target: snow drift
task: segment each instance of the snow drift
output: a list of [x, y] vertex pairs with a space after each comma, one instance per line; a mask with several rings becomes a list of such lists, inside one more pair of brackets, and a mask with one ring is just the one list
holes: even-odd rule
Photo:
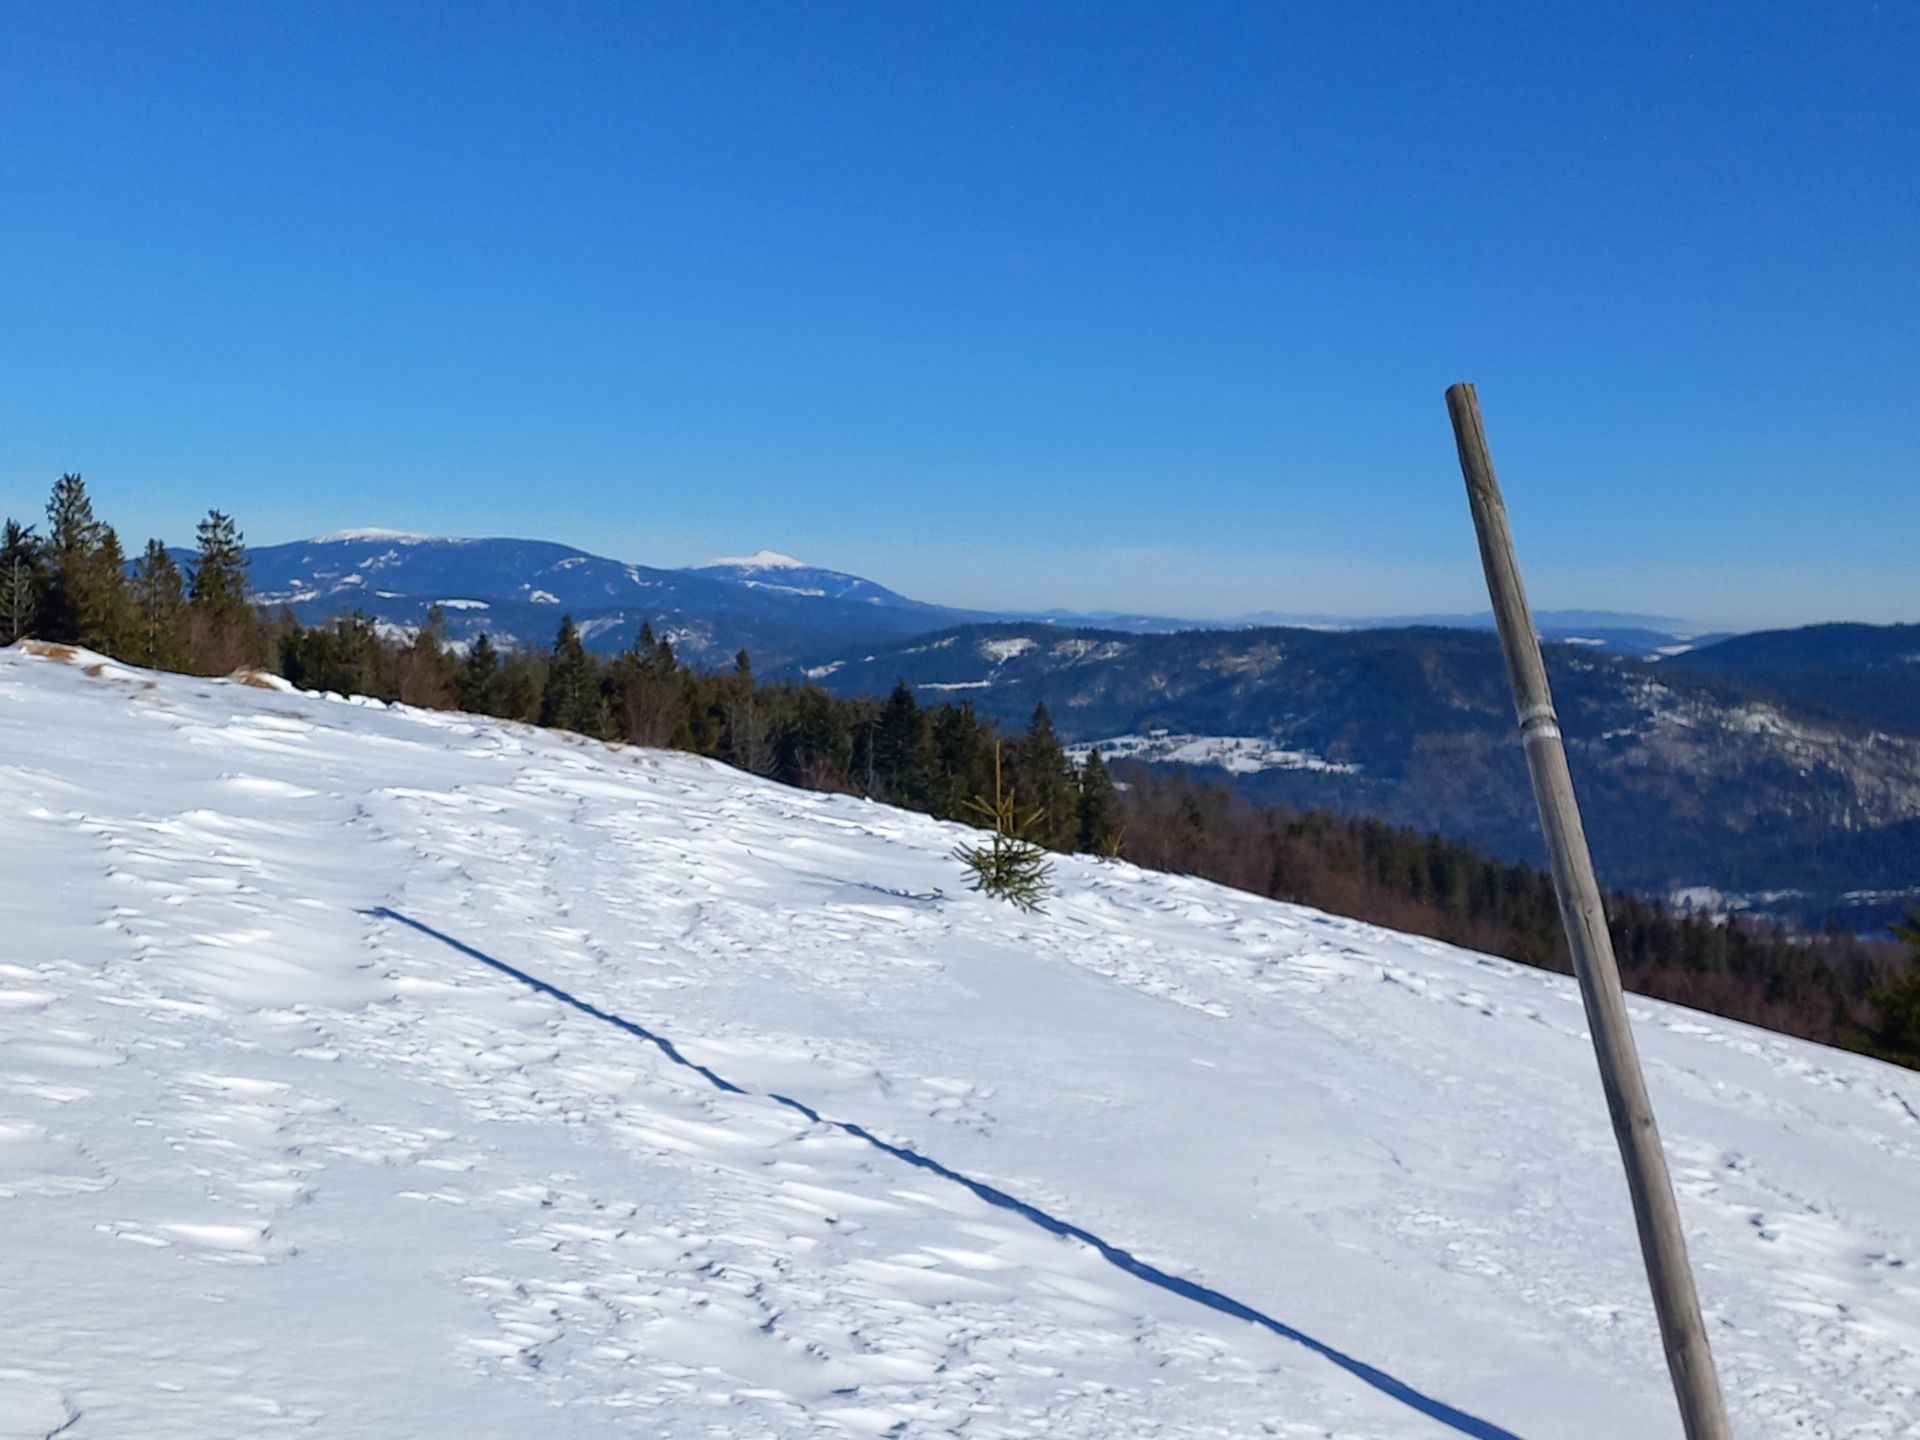
[[[1679, 1433], [1576, 995], [1567, 981], [1440, 945], [1126, 866], [1062, 860], [1050, 913], [1030, 918], [959, 888], [952, 826], [853, 799], [792, 792], [683, 755], [620, 750], [490, 722], [13, 652], [0, 669], [0, 1435], [763, 1436], [1665, 1437]], [[1743, 1435], [1912, 1436], [1920, 1402], [1920, 1082], [1908, 1072], [1654, 1003], [1634, 1008], [1728, 1395]]]

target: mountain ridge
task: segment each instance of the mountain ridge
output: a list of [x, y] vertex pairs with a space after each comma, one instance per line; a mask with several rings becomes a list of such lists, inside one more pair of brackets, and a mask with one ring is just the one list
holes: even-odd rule
[[[612, 559], [560, 542], [516, 538], [435, 536], [376, 527], [352, 527], [325, 535], [250, 549], [261, 603], [292, 606], [303, 619], [321, 619], [350, 606], [399, 629], [419, 626], [431, 604], [466, 612], [450, 619], [449, 636], [459, 642], [486, 627], [497, 641], [545, 646], [557, 621], [528, 606], [554, 605], [575, 615], [593, 648], [611, 652], [630, 642], [643, 620], [677, 635], [697, 661], [718, 666], [742, 647], [776, 667], [833, 644], [935, 630], [952, 624], [1041, 622], [1078, 627], [1092, 625], [1143, 634], [1266, 628], [1275, 623], [1345, 630], [1400, 628], [1410, 624], [1455, 624], [1491, 630], [1491, 615], [1352, 618], [1304, 614], [1276, 620], [1271, 612], [1211, 620], [1115, 611], [993, 610], [922, 601], [856, 574], [811, 564], [770, 548], [744, 557], [721, 557], [685, 567], [659, 567]], [[1543, 611], [1538, 618], [1543, 635], [1613, 653], [1648, 654], [1700, 642], [1698, 629], [1657, 617], [1592, 611]], [[702, 582], [731, 585], [756, 597], [706, 589]]]
[[[1434, 627], [1338, 632], [1283, 628], [1147, 636], [1030, 625], [963, 626], [819, 665], [810, 673], [838, 694], [881, 694], [903, 679], [928, 703], [952, 699], [1014, 726], [1044, 704], [1063, 739], [1215, 775], [1248, 797], [1366, 814], [1467, 840], [1512, 860], [1543, 860], [1526, 764], [1513, 738], [1512, 704], [1497, 641], [1491, 633]], [[1849, 891], [1870, 888], [1920, 897], [1920, 840], [1910, 823], [1920, 812], [1920, 731], [1892, 730], [1839, 711], [1814, 709], [1729, 678], [1551, 644], [1544, 649], [1592, 844], [1607, 882], [1651, 894], [1705, 885], [1737, 895], [1801, 889], [1791, 903], [1775, 897], [1776, 912], [1819, 923], [1830, 913], [1852, 913]], [[1887, 842], [1867, 874], [1836, 888], [1836, 855], [1873, 855], [1872, 845], [1841, 838], [1876, 834]], [[1879, 901], [1876, 926], [1905, 900]]]

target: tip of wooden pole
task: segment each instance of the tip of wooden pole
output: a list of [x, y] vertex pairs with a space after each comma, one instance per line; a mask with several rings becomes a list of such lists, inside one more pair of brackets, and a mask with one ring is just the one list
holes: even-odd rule
[[1473, 382], [1467, 381], [1459, 381], [1449, 386], [1446, 391], [1446, 396], [1450, 401], [1459, 396], [1468, 396], [1473, 394], [1475, 390]]

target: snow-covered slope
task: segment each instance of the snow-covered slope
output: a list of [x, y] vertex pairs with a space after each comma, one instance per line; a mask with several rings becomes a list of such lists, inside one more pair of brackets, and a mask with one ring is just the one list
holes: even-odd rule
[[[1562, 979], [1334, 918], [1120, 865], [1061, 860], [1051, 913], [1029, 918], [958, 888], [951, 827], [853, 799], [792, 792], [685, 756], [619, 750], [486, 722], [26, 655], [0, 654], [0, 1436], [1055, 1436], [1670, 1437], [1678, 1433], [1577, 1000]], [[1635, 1008], [1718, 1351], [1742, 1435], [1911, 1436], [1920, 1403], [1920, 1083], [1910, 1073], [1650, 1003]]]

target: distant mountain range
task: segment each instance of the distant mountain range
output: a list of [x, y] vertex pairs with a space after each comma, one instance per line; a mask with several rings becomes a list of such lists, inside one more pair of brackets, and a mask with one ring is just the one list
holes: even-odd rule
[[550, 645], [563, 615], [571, 614], [591, 649], [610, 654], [630, 644], [644, 622], [667, 636], [690, 663], [718, 667], [744, 647], [763, 668], [776, 669], [840, 644], [886, 640], [980, 617], [978, 613], [916, 602], [862, 578], [808, 566], [771, 552], [685, 569], [666, 569], [608, 559], [556, 543], [509, 538], [455, 539], [364, 528], [249, 551], [257, 602], [270, 608], [289, 607], [305, 622], [356, 610], [396, 630], [411, 631], [438, 605], [452, 641], [463, 644], [484, 629], [501, 645]]
[[[616, 561], [554, 543], [507, 538], [457, 539], [356, 530], [251, 551], [253, 582], [262, 605], [291, 607], [306, 622], [358, 609], [397, 634], [413, 631], [437, 605], [456, 645], [487, 629], [500, 644], [546, 647], [567, 613], [596, 651], [617, 652], [649, 622], [694, 666], [721, 667], [746, 648], [761, 675], [807, 676], [843, 694], [881, 694], [904, 678], [926, 702], [962, 700], [1014, 726], [1045, 702], [1064, 737], [1115, 756], [1221, 777], [1248, 795], [1372, 814], [1452, 835], [1516, 859], [1540, 859], [1536, 822], [1491, 621], [1485, 614], [1403, 617], [1404, 623], [1290, 615], [1288, 624], [1190, 621], [1149, 615], [1003, 614], [923, 603], [866, 579], [768, 551], [677, 570]], [[1667, 617], [1562, 610], [1538, 616], [1596, 854], [1607, 882], [1655, 894], [1686, 890], [1717, 905], [1755, 904], [1797, 918], [1881, 923], [1920, 889], [1920, 626], [1830, 626], [1728, 637], [1702, 635]]]
[[[1199, 620], [1147, 614], [993, 611], [945, 606], [912, 599], [865, 578], [805, 563], [772, 551], [673, 570], [610, 559], [552, 542], [507, 538], [459, 539], [368, 528], [250, 550], [253, 582], [262, 605], [290, 607], [308, 622], [355, 609], [400, 632], [418, 628], [433, 604], [442, 608], [450, 638], [461, 644], [485, 628], [499, 644], [549, 645], [562, 614], [571, 614], [591, 648], [609, 654], [629, 645], [643, 621], [669, 636], [691, 664], [718, 666], [744, 647], [769, 672], [865, 643], [879, 643], [955, 624], [1034, 621], [1145, 634], [1244, 629], [1283, 623], [1323, 629], [1393, 628], [1421, 623], [1491, 628], [1490, 615], [1410, 617], [1362, 621], [1322, 615]], [[1698, 639], [1682, 621], [1569, 610], [1540, 614], [1543, 635], [1613, 653], [1649, 655], [1686, 646]]]

